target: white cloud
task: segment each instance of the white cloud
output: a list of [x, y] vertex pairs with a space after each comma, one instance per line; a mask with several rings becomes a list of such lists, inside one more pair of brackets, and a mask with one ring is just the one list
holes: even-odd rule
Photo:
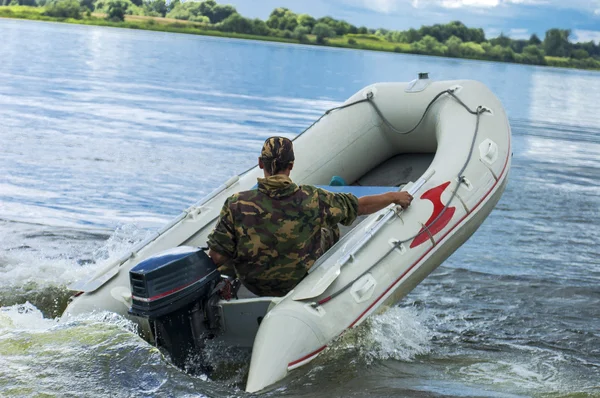
[[[417, 8], [429, 6], [440, 6], [444, 8], [456, 8], [467, 7], [486, 8], [495, 7], [499, 5], [503, 0], [412, 0], [411, 3], [414, 8]], [[364, 0], [367, 2], [370, 0]]]
[[[589, 10], [597, 15], [600, 15], [600, 0], [571, 0], [567, 1], [561, 0], [360, 0], [363, 6], [372, 10], [387, 14], [397, 10], [403, 6], [409, 4], [414, 8], [421, 8], [431, 6], [435, 6], [452, 9], [463, 8], [493, 8], [504, 5], [508, 6], [512, 4], [525, 5], [546, 5], [558, 8], [564, 8], [585, 9]], [[353, 3], [355, 0], [347, 0], [348, 3]]]
[[600, 31], [582, 30], [574, 30], [572, 33], [572, 42], [586, 42], [593, 41], [597, 43], [598, 44], [600, 44]]
[[524, 28], [513, 28], [512, 30], [511, 28], [507, 35], [508, 36], [513, 39], [518, 40], [525, 40], [530, 38], [531, 34], [530, 34], [528, 29]]
[[497, 37], [502, 33], [501, 29], [497, 28], [487, 28], [484, 30], [485, 36], [488, 39]]
[[516, 40], [526, 40], [530, 38], [531, 34], [527, 28], [514, 28], [506, 30], [503, 30], [499, 28], [489, 28], [485, 30], [485, 34], [487, 39], [499, 37], [501, 33], [502, 34]]
[[505, 3], [518, 4], [531, 5], [535, 5], [548, 4], [551, 2], [548, 0], [505, 0]]
[[495, 7], [500, 4], [500, 0], [442, 0], [440, 5], [445, 8], [450, 8], [473, 7], [480, 7], [484, 8]]
[[399, 1], [393, 0], [363, 0], [363, 4], [369, 9], [383, 13], [387, 14], [392, 12], [396, 10], [396, 6]]
[[492, 8], [501, 5], [519, 4], [520, 5], [537, 5], [548, 4], [550, 0], [435, 0], [432, 2], [436, 2], [443, 7], [448, 8], [475, 7], [478, 8]]

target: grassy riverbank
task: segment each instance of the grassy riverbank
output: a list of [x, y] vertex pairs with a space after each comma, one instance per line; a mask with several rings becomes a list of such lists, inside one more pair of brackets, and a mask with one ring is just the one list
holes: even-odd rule
[[224, 32], [213, 30], [202, 24], [187, 21], [168, 18], [131, 15], [126, 15], [124, 21], [115, 21], [107, 20], [105, 14], [101, 13], [93, 13], [89, 15], [84, 15], [81, 19], [69, 18], [61, 18], [51, 17], [43, 14], [44, 9], [39, 7], [19, 6], [0, 6], [0, 18], [7, 18], [33, 20], [76, 24], [85, 25], [104, 26], [133, 29], [190, 34], [203, 35], [232, 38], [293, 43], [298, 43], [298, 40], [290, 39], [246, 34], [242, 34], [231, 32]]
[[251, 34], [224, 30], [222, 24], [213, 24], [206, 19], [189, 20], [143, 15], [123, 15], [123, 20], [109, 19], [104, 12], [79, 12], [76, 18], [69, 18], [50, 16], [45, 7], [27, 6], [0, 6], [0, 17], [33, 20], [125, 28], [232, 38], [326, 46], [365, 50], [440, 56], [469, 59], [551, 66], [567, 68], [592, 69], [600, 70], [600, 60], [592, 57], [578, 58], [545, 55], [539, 45], [524, 45], [519, 53], [513, 51], [508, 47], [495, 44], [493, 40], [482, 42], [464, 42], [454, 36], [443, 43], [428, 35], [417, 41], [411, 43], [387, 40], [385, 35], [370, 33], [350, 33], [320, 37], [316, 34], [305, 33], [300, 35], [283, 34], [279, 35], [269, 34]]

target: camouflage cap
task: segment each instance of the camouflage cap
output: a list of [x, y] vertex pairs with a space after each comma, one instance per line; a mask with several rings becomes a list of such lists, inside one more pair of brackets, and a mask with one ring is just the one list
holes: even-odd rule
[[292, 141], [287, 138], [274, 136], [267, 139], [264, 143], [261, 152], [261, 159], [267, 162], [271, 162], [275, 161], [280, 165], [287, 164], [295, 160]]
[[269, 138], [264, 142], [260, 157], [264, 163], [267, 170], [272, 176], [285, 170], [288, 166], [291, 163], [295, 160], [292, 141], [284, 137], [275, 136]]

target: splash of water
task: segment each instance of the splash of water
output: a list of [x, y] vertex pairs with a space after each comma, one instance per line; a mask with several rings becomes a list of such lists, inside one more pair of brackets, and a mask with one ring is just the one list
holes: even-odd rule
[[433, 333], [425, 325], [422, 318], [423, 314], [413, 308], [392, 307], [385, 312], [368, 318], [363, 324], [356, 328], [347, 330], [341, 337], [331, 344], [321, 357], [318, 363], [322, 365], [342, 359], [356, 364], [361, 363], [368, 365], [376, 361], [392, 359], [402, 361], [412, 361], [415, 357], [428, 353], [431, 348], [430, 341]]
[[87, 231], [54, 228], [36, 225], [30, 225], [15, 223], [1, 223], [0, 228], [0, 277], [3, 282], [0, 288], [0, 306], [5, 307], [30, 302], [43, 312], [44, 316], [53, 318], [61, 314], [64, 309], [71, 294], [67, 287], [71, 283], [86, 277], [95, 269], [123, 255], [130, 247], [148, 236], [150, 231], [131, 225], [121, 225], [107, 238], [107, 234]]
[[96, 396], [151, 396], [169, 389], [167, 385], [172, 378], [182, 377], [177, 370], [170, 366], [159, 351], [138, 337], [135, 324], [113, 313], [95, 313], [77, 317], [66, 323], [59, 323], [54, 320], [44, 318], [42, 312], [30, 303], [1, 308], [0, 313], [0, 387], [4, 396], [22, 397], [43, 395], [54, 396], [88, 396], [92, 390]]

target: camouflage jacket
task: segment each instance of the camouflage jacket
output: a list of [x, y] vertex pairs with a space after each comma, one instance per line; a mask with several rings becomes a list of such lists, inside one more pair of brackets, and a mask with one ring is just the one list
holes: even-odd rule
[[258, 189], [237, 193], [227, 199], [222, 209], [215, 229], [209, 236], [208, 245], [212, 250], [233, 260], [237, 275], [249, 290], [260, 296], [283, 296], [296, 286], [304, 277], [311, 266], [324, 252], [321, 242], [322, 228], [331, 228], [338, 229], [337, 224], [349, 225], [356, 219], [358, 211], [358, 199], [352, 194], [334, 193], [309, 185], [296, 186], [286, 175], [276, 175], [264, 179], [258, 178]]

